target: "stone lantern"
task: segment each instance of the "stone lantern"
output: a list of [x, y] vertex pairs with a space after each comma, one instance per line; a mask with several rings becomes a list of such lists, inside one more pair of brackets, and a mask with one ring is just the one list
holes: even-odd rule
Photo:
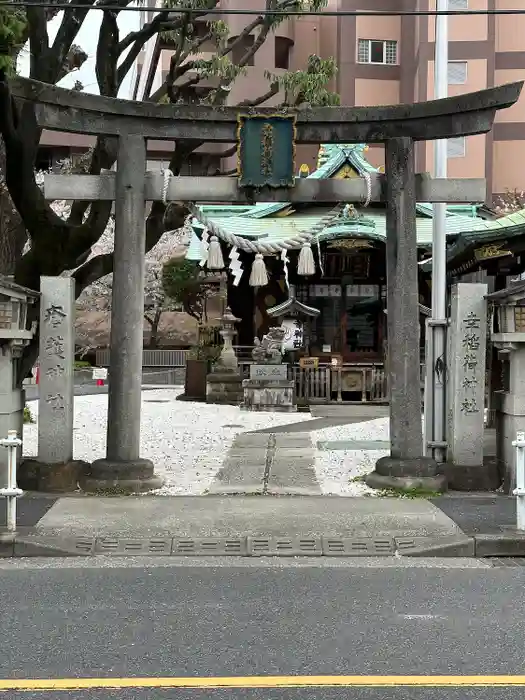
[[238, 373], [238, 363], [233, 346], [233, 342], [236, 332], [235, 325], [240, 320], [233, 315], [229, 307], [226, 308], [221, 318], [221, 327], [220, 334], [224, 342], [220, 355], [216, 363], [216, 368], [217, 372], [231, 372]]
[[[36, 331], [36, 322], [27, 330], [27, 313], [28, 305], [36, 303], [39, 297], [39, 293], [15, 284], [10, 278], [0, 275], [0, 438], [6, 438], [9, 430], [15, 430], [20, 437], [22, 433], [23, 425], [23, 414], [25, 402], [24, 392], [21, 388], [17, 388], [17, 376], [18, 362], [24, 348], [32, 339]], [[0, 481], [2, 486], [7, 485], [7, 450], [0, 450]]]
[[525, 430], [525, 281], [511, 284], [505, 289], [488, 295], [492, 319], [491, 338], [505, 369], [502, 389], [494, 392], [493, 399], [495, 414], [496, 438], [496, 452], [498, 463], [503, 471], [504, 488], [510, 494], [514, 488], [516, 475], [515, 450], [511, 442], [516, 439], [516, 433]]
[[225, 307], [220, 319], [220, 334], [224, 341], [220, 356], [212, 368], [212, 372], [207, 377], [206, 401], [210, 403], [239, 404], [243, 398], [242, 379], [234, 349], [233, 342], [236, 332], [235, 325], [241, 320], [234, 316], [227, 304], [226, 295], [226, 289], [223, 283], [222, 288], [222, 296]]

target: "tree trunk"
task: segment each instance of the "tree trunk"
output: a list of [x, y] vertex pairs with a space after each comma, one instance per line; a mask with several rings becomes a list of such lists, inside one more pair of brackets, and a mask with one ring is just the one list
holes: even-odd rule
[[17, 261], [21, 258], [24, 247], [27, 240], [27, 233], [20, 217], [9, 195], [4, 176], [5, 170], [5, 149], [2, 137], [0, 135], [0, 274], [7, 275], [13, 275]]
[[159, 327], [162, 311], [163, 310], [157, 309], [154, 314], [153, 318], [146, 316], [146, 319], [150, 325], [150, 333], [147, 347], [150, 349], [157, 349], [159, 341], [158, 335], [159, 331]]

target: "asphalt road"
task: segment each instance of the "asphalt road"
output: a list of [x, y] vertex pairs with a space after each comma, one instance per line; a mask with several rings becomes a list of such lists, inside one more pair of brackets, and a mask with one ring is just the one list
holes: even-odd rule
[[[525, 568], [449, 568], [458, 563], [433, 561], [432, 568], [424, 568], [424, 562], [382, 563], [320, 562], [257, 562], [242, 565], [234, 561], [182, 563], [156, 560], [124, 559], [56, 562], [42, 560], [0, 561], [0, 628], [3, 642], [0, 657], [0, 679], [31, 679], [163, 677], [269, 676], [370, 675], [446, 676], [521, 674], [524, 668], [523, 630], [525, 626]], [[151, 689], [36, 691], [6, 691], [10, 700], [159, 700], [175, 698], [179, 700], [343, 700], [452, 700], [523, 699], [524, 687], [506, 688], [324, 688], [297, 689]]]

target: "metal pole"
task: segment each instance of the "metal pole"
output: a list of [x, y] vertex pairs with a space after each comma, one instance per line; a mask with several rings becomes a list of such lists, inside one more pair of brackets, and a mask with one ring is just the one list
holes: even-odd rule
[[525, 530], [525, 433], [519, 431], [516, 436], [516, 440], [512, 443], [516, 450], [516, 487], [512, 493], [518, 498], [516, 502], [517, 524], [517, 530]]
[[7, 528], [9, 532], [15, 532], [17, 523], [17, 498], [23, 494], [23, 491], [17, 487], [17, 449], [23, 443], [17, 436], [16, 431], [12, 430], [8, 432], [7, 439], [0, 440], [0, 446], [7, 448], [8, 452], [8, 483], [6, 488], [0, 489], [0, 496], [7, 498]]
[[[446, 460], [446, 434], [445, 430], [446, 400], [446, 236], [446, 204], [433, 204], [432, 277], [432, 317], [430, 323], [433, 336], [432, 344], [433, 350], [432, 357], [426, 360], [432, 362], [433, 385], [432, 390], [432, 438], [434, 459], [439, 463]], [[435, 99], [447, 98], [448, 93], [448, 15], [438, 15], [436, 21], [434, 92]], [[447, 178], [447, 140], [436, 140], [434, 148], [434, 174], [436, 178]], [[437, 0], [437, 10], [444, 13], [448, 8], [448, 0]]]

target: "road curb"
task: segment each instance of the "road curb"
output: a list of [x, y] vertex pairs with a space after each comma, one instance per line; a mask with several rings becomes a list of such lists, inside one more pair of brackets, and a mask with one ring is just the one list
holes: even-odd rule
[[489, 558], [494, 557], [525, 557], [525, 534], [480, 535], [470, 536], [463, 535], [446, 537], [402, 536], [351, 537], [338, 535], [273, 536], [246, 534], [193, 538], [188, 536], [166, 535], [143, 537], [81, 535], [66, 537], [24, 532], [14, 534], [0, 533], [0, 558], [127, 556], [154, 556], [175, 557], [192, 556], [281, 557], [433, 557]]

